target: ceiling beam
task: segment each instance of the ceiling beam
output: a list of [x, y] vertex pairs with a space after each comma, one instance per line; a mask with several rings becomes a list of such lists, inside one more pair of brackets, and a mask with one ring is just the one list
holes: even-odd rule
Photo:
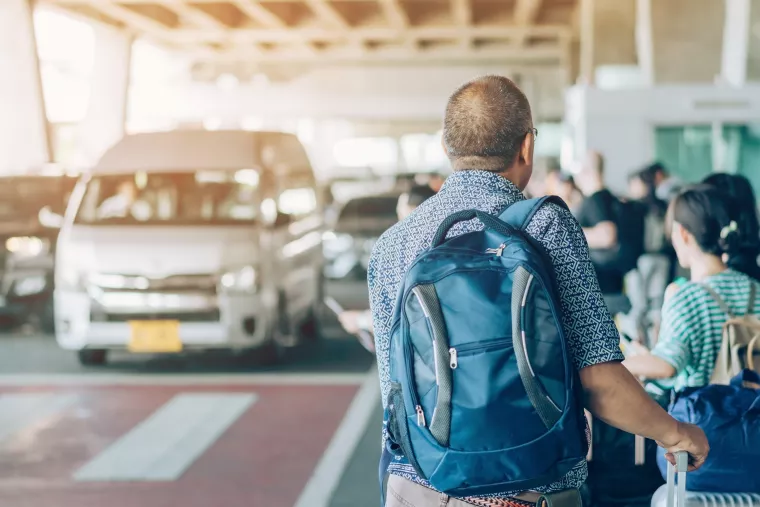
[[[533, 25], [538, 16], [542, 4], [542, 0], [517, 0], [514, 10], [514, 20], [516, 25], [524, 27]], [[527, 38], [526, 36], [521, 36], [517, 41], [520, 46], [525, 45]]]
[[417, 40], [459, 40], [463, 37], [482, 39], [505, 40], [533, 36], [559, 39], [570, 34], [570, 29], [562, 25], [546, 25], [521, 27], [511, 26], [491, 26], [449, 27], [413, 27], [403, 30], [388, 28], [365, 28], [342, 30], [315, 28], [291, 29], [233, 29], [224, 31], [212, 30], [182, 29], [171, 30], [166, 34], [177, 42], [192, 43], [199, 41], [225, 43], [291, 43], [315, 41], [320, 42], [345, 42], [358, 41], [401, 42], [409, 38]]
[[254, 21], [268, 28], [285, 28], [286, 24], [283, 20], [261, 5], [260, 0], [234, 0], [234, 5], [240, 9], [244, 14]]
[[185, 21], [188, 21], [192, 24], [200, 28], [224, 30], [231, 28], [213, 16], [199, 9], [193, 7], [182, 1], [176, 2], [162, 2], [165, 7], [173, 11]]
[[[460, 27], [469, 27], [472, 25], [473, 17], [471, 0], [450, 0], [451, 14], [455, 24]], [[471, 37], [463, 36], [460, 40], [460, 46], [467, 48], [471, 46], [473, 41]]]
[[386, 19], [391, 27], [399, 29], [406, 28], [409, 24], [408, 17], [400, 4], [399, 0], [379, 0], [380, 7]]
[[[171, 39], [168, 32], [170, 28], [150, 17], [142, 15], [137, 12], [130, 9], [114, 3], [98, 2], [88, 2], [86, 5], [117, 21], [121, 22], [132, 30], [145, 33], [165, 41]], [[80, 5], [82, 3], [65, 2], [58, 2], [63, 8], [68, 4], [73, 6]]]
[[345, 19], [340, 15], [336, 9], [325, 0], [305, 0], [306, 5], [311, 9], [318, 18], [326, 22], [330, 27], [346, 29], [350, 26]]
[[257, 55], [252, 55], [240, 49], [234, 49], [216, 52], [205, 49], [197, 49], [198, 63], [218, 63], [222, 64], [243, 63], [311, 63], [315, 64], [332, 63], [413, 63], [480, 62], [495, 62], [548, 63], [557, 64], [564, 56], [563, 50], [559, 45], [555, 47], [525, 48], [499, 48], [477, 49], [449, 48], [430, 49], [416, 53], [409, 51], [405, 48], [398, 48], [358, 52], [355, 47], [348, 47], [323, 51], [314, 57], [298, 49], [268, 52]]

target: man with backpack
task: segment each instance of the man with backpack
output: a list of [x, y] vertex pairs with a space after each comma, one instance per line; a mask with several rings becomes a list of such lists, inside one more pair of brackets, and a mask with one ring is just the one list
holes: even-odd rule
[[387, 231], [376, 244], [369, 264], [368, 279], [385, 418], [380, 476], [388, 482], [383, 491], [387, 507], [524, 505], [539, 501], [549, 505], [578, 505], [577, 489], [586, 479], [587, 432], [583, 412], [584, 405], [597, 417], [617, 427], [658, 441], [670, 452], [684, 450], [690, 452], [692, 469], [701, 466], [709, 447], [700, 429], [674, 420], [645, 393], [639, 382], [622, 367], [618, 333], [605, 305], [580, 226], [558, 198], [526, 201], [522, 192], [531, 177], [535, 136], [528, 100], [510, 79], [487, 75], [465, 84], [450, 97], [445, 114], [442, 143], [454, 170], [438, 194], [422, 204], [409, 217]]

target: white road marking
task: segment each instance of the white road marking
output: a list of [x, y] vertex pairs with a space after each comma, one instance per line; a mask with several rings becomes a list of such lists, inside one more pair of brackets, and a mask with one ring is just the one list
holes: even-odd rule
[[71, 394], [33, 393], [11, 393], [0, 395], [0, 442], [31, 425], [37, 424], [57, 415], [76, 401], [76, 396]]
[[193, 462], [200, 456], [256, 401], [256, 394], [230, 393], [187, 393], [177, 395], [132, 430], [86, 464], [75, 473], [74, 479], [78, 481], [172, 481], [178, 479]]
[[371, 416], [378, 405], [380, 398], [380, 392], [378, 374], [374, 367], [365, 376], [364, 382], [352, 401], [340, 425], [334, 434], [325, 452], [320, 460], [294, 507], [327, 507], [351, 458], [369, 423]]
[[231, 375], [227, 374], [184, 374], [98, 373], [77, 373], [75, 374], [0, 374], [0, 387], [69, 386], [143, 386], [147, 385], [168, 386], [264, 385], [284, 386], [301, 385], [318, 386], [349, 385], [360, 385], [364, 380], [367, 374], [280, 374], [272, 373]]

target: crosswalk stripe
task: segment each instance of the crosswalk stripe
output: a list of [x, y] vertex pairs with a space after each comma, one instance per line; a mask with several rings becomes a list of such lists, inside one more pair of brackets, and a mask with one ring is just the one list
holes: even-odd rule
[[48, 393], [11, 393], [0, 395], [0, 442], [32, 425], [40, 423], [60, 413], [76, 401], [76, 396]]
[[73, 475], [76, 481], [170, 481], [178, 479], [190, 465], [208, 449], [257, 399], [256, 394], [232, 393], [183, 393], [175, 397], [81, 468]]

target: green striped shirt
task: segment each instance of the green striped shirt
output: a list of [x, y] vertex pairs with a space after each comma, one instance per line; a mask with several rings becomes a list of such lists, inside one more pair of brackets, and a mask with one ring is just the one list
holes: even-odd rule
[[[677, 373], [673, 380], [672, 386], [677, 392], [689, 387], [699, 387], [709, 384], [715, 362], [722, 340], [722, 327], [729, 317], [720, 308], [718, 304], [699, 283], [690, 282], [683, 285], [673, 297], [664, 304], [662, 315], [662, 322], [658, 342], [653, 350], [652, 354], [663, 359], [674, 367]], [[745, 315], [749, 302], [751, 284], [756, 284], [759, 297], [760, 286], [745, 275], [731, 270], [706, 278], [702, 283], [708, 285], [721, 297], [736, 316]], [[760, 296], [755, 303], [754, 313], [760, 317]]]

